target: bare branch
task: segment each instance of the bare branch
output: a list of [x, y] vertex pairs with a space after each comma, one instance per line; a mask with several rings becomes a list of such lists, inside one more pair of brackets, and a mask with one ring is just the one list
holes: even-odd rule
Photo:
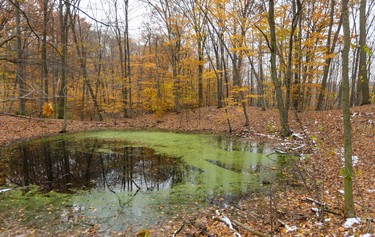
[[4, 41], [0, 43], [0, 47], [1, 47], [8, 42], [17, 37], [14, 35]]
[[[37, 38], [37, 39], [42, 40], [39, 35], [35, 32], [34, 28], [32, 27], [29, 19], [25, 12], [14, 2], [12, 0], [8, 0], [16, 9], [20, 11], [25, 18], [27, 23], [27, 24], [32, 32]], [[59, 55], [60, 57], [61, 55], [61, 54], [59, 50], [52, 44], [48, 42], [46, 43], [51, 46]]]
[[78, 6], [73, 4], [68, 1], [64, 0], [65, 3], [68, 4], [75, 9], [82, 13], [90, 19], [96, 22], [97, 23], [101, 24], [105, 26], [110, 27], [111, 25], [98, 20], [90, 15], [84, 11]]

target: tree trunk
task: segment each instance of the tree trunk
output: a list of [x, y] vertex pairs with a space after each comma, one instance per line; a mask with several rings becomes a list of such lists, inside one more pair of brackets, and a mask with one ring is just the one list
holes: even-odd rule
[[128, 110], [127, 117], [132, 117], [133, 112], [132, 103], [133, 105], [132, 98], [132, 83], [131, 76], [130, 51], [129, 28], [129, 21], [128, 17], [129, 13], [129, 0], [124, 0], [125, 10], [125, 30], [124, 34], [125, 42], [124, 44], [126, 48], [125, 53], [125, 58], [126, 70], [125, 75], [128, 80], [127, 90], [128, 102], [129, 109]]
[[[59, 98], [58, 119], [64, 119], [63, 127], [61, 131], [62, 133], [66, 133], [66, 127], [67, 93], [67, 54], [68, 32], [68, 23], [70, 7], [70, 3], [69, 0], [65, 0], [64, 4], [62, 0], [60, 0], [60, 19], [61, 31], [60, 33], [62, 50], [61, 57], [61, 82], [59, 94]], [[63, 11], [65, 6], [65, 12]]]
[[301, 107], [303, 97], [302, 96], [302, 88], [301, 84], [302, 70], [303, 69], [302, 62], [302, 30], [303, 32], [302, 23], [303, 14], [301, 11], [298, 24], [298, 36], [295, 36], [296, 40], [297, 43], [294, 44], [296, 49], [295, 48], [295, 52], [299, 52], [294, 54], [296, 58], [298, 63], [297, 63], [294, 76], [293, 88], [292, 93], [292, 102], [294, 107], [297, 111], [301, 111], [302, 109], [302, 105]]
[[295, 1], [297, 2], [293, 1], [293, 5], [296, 5], [297, 8], [296, 11], [294, 6], [294, 14], [292, 24], [292, 26], [289, 38], [289, 46], [287, 62], [287, 69], [285, 81], [286, 89], [286, 93], [285, 112], [286, 120], [288, 120], [288, 113], [290, 106], [291, 102], [291, 90], [292, 72], [292, 68], [293, 62], [292, 64], [293, 55], [293, 51], [294, 45], [293, 47], [294, 35], [295, 31], [297, 27], [298, 21], [299, 16], [300, 18], [300, 13], [302, 8], [300, 0]]
[[49, 92], [48, 88], [49, 84], [48, 79], [47, 56], [47, 42], [48, 12], [48, 6], [49, 0], [43, 0], [43, 21], [42, 42], [42, 57], [41, 78], [41, 85], [40, 89], [41, 93], [40, 104], [43, 104], [43, 102], [48, 102], [48, 96]]
[[360, 3], [360, 38], [359, 42], [360, 46], [359, 70], [358, 81], [358, 88], [360, 88], [361, 94], [360, 92], [359, 99], [360, 97], [359, 105], [363, 105], [371, 103], [370, 102], [369, 84], [367, 74], [367, 58], [366, 51], [368, 51], [366, 44], [366, 35], [367, 37], [366, 28], [366, 0], [361, 0]]
[[[255, 68], [252, 56], [248, 56], [248, 60], [250, 64], [251, 68], [251, 72], [252, 78], [254, 75], [257, 85], [257, 89], [258, 97], [257, 106], [262, 108], [262, 110], [265, 110], [264, 99], [263, 82], [260, 76]], [[254, 87], [255, 86], [251, 85], [252, 93], [255, 93]], [[262, 72], [261, 64], [259, 61], [260, 72]], [[259, 54], [261, 54], [260, 52]], [[251, 81], [252, 83], [252, 80]]]
[[270, 28], [270, 35], [271, 39], [270, 40], [271, 62], [271, 76], [273, 83], [275, 87], [275, 91], [276, 95], [277, 105], [279, 112], [280, 123], [281, 129], [281, 135], [285, 137], [290, 135], [291, 134], [286, 113], [288, 112], [285, 108], [283, 98], [281, 87], [281, 83], [278, 78], [277, 72], [276, 57], [277, 52], [276, 39], [275, 21], [274, 10], [274, 0], [270, 0], [269, 3], [269, 11], [268, 20]]
[[[207, 54], [207, 57], [214, 71], [216, 77], [217, 95], [217, 108], [222, 108], [224, 105], [223, 84], [223, 77], [222, 62], [219, 49], [219, 44], [216, 40], [213, 33], [209, 31], [210, 32], [209, 34], [214, 54], [215, 54], [215, 61], [211, 58], [210, 54]], [[206, 51], [208, 52], [211, 50], [208, 48], [206, 48]], [[203, 46], [207, 47], [209, 46], [205, 45]]]
[[350, 105], [351, 107], [360, 103], [358, 102], [360, 95], [360, 89], [357, 94], [356, 91], [356, 87], [358, 90], [359, 85], [356, 86], [357, 82], [357, 77], [359, 62], [359, 48], [356, 48], [354, 51], [352, 59], [352, 65], [351, 84], [350, 103]]
[[349, 60], [350, 38], [349, 14], [348, 11], [348, 0], [342, 0], [343, 30], [344, 28], [344, 46], [342, 52], [342, 98], [344, 135], [344, 153], [345, 159], [344, 182], [344, 196], [345, 204], [344, 209], [346, 218], [350, 218], [355, 216], [354, 207], [352, 188], [353, 171], [352, 162], [352, 150], [351, 129], [349, 96]]
[[261, 39], [260, 38], [259, 48], [258, 52], [259, 52], [258, 56], [259, 64], [258, 71], [259, 69], [259, 80], [258, 84], [259, 90], [259, 102], [263, 110], [265, 110], [267, 106], [267, 104], [265, 96], [265, 90], [264, 86], [265, 80], [264, 74], [263, 59], [263, 43], [262, 45], [263, 40]]
[[17, 81], [19, 86], [19, 108], [18, 113], [22, 115], [26, 114], [25, 113], [26, 91], [25, 85], [26, 86], [24, 69], [23, 56], [22, 38], [21, 33], [21, 15], [20, 4], [18, 0], [16, 0], [15, 3], [17, 9], [16, 10], [16, 29], [17, 57], [16, 78]]
[[[198, 63], [199, 61], [198, 70], [198, 107], [202, 107], [203, 105], [203, 75], [204, 67], [203, 54], [204, 46], [200, 35], [198, 38], [197, 36], [198, 52]], [[197, 32], [195, 33], [199, 34], [202, 32]]]
[[[336, 0], [331, 0], [331, 1], [330, 22], [329, 27], [327, 39], [327, 47], [326, 45], [327, 50], [327, 54], [333, 54], [338, 38], [342, 23], [342, 19], [340, 16], [340, 19], [338, 27], [331, 45], [331, 37], [334, 19], [335, 1]], [[325, 60], [325, 64], [323, 70], [323, 77], [321, 85], [321, 89], [319, 94], [318, 99], [316, 110], [322, 110], [323, 108], [324, 97], [326, 92], [325, 91], [326, 89], [329, 72], [330, 66], [332, 59], [333, 58], [329, 57]]]
[[119, 8], [117, 0], [113, 0], [114, 8], [114, 18], [115, 16], [114, 23], [114, 29], [116, 41], [118, 47], [119, 53], [119, 58], [121, 74], [122, 81], [121, 85], [122, 107], [122, 112], [124, 117], [127, 117], [128, 113], [127, 108], [127, 95], [126, 76], [126, 62], [124, 54], [124, 47], [126, 47], [127, 46], [123, 46], [122, 35], [119, 23], [118, 15], [118, 9], [121, 9]]
[[[84, 87], [83, 91], [85, 92], [87, 88], [92, 99], [100, 121], [104, 120], [103, 119], [100, 107], [97, 101], [96, 94], [95, 94], [88, 77], [87, 66], [87, 55], [86, 51], [82, 37], [80, 38], [80, 42], [78, 42], [78, 38], [77, 33], [75, 27], [76, 26], [72, 24], [71, 29], [72, 29], [73, 39], [76, 46], [76, 50], [77, 54], [79, 57], [80, 67], [82, 71], [84, 82]], [[81, 27], [79, 19], [77, 23], [78, 24], [79, 30], [80, 31], [81, 31]], [[73, 18], [71, 18], [72, 23], [73, 22]], [[84, 108], [83, 106], [82, 109]]]

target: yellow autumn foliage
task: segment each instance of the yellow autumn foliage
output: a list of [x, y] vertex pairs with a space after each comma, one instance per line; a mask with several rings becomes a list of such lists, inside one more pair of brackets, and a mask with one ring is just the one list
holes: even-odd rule
[[52, 115], [54, 111], [52, 102], [46, 103], [48, 102], [44, 102], [42, 108], [43, 111], [42, 112], [43, 115], [47, 116], [47, 117]]

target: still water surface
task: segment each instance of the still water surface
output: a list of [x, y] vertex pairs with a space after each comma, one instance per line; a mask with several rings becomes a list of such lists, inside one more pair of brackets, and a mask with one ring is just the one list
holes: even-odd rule
[[16, 144], [3, 149], [1, 154], [2, 160], [7, 162], [9, 168], [5, 171], [7, 182], [23, 186], [33, 184], [39, 185], [42, 190], [52, 190], [62, 192], [74, 192], [74, 212], [87, 218], [94, 223], [100, 223], [103, 229], [120, 230], [127, 228], [136, 229], [147, 228], [170, 218], [183, 218], [183, 214], [197, 210], [219, 196], [229, 197], [255, 191], [263, 184], [276, 179], [275, 167], [281, 165], [282, 157], [274, 156], [270, 148], [253, 143], [236, 141], [223, 136], [141, 131], [116, 131], [87, 132], [34, 140], [26, 143]]

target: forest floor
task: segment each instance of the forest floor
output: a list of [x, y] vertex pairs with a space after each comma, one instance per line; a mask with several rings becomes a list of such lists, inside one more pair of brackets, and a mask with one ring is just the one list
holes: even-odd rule
[[[231, 135], [253, 141], [269, 143], [277, 149], [295, 154], [305, 154], [294, 166], [283, 171], [287, 178], [277, 184], [264, 184], [267, 192], [260, 194], [250, 194], [239, 198], [224, 207], [220, 199], [213, 203], [211, 208], [185, 216], [185, 224], [177, 236], [233, 236], [236, 231], [243, 236], [254, 236], [263, 234], [269, 236], [375, 236], [375, 105], [351, 108], [351, 116], [353, 136], [353, 154], [355, 158], [354, 196], [356, 215], [361, 220], [349, 226], [343, 215], [343, 179], [341, 171], [343, 166], [343, 142], [342, 115], [340, 110], [320, 111], [310, 111], [298, 113], [298, 117], [291, 111], [289, 115], [290, 126], [294, 133], [291, 137], [281, 138], [278, 132], [279, 126], [278, 111], [269, 109], [264, 111], [257, 108], [247, 107], [251, 125], [245, 128], [242, 111], [234, 107], [228, 109], [228, 117], [224, 109], [217, 109], [212, 107], [184, 111], [180, 113], [168, 113], [160, 117], [153, 115], [143, 115], [135, 118], [123, 119], [109, 119], [103, 122], [87, 121], [67, 121], [67, 132], [113, 128], [118, 129], [161, 129], [199, 133], [228, 133], [228, 118], [232, 128]], [[63, 121], [54, 119], [26, 118], [4, 115], [0, 115], [0, 146], [22, 140], [56, 134], [61, 130]], [[32, 227], [25, 226], [20, 223], [10, 225], [0, 214], [0, 236], [39, 236]], [[150, 236], [172, 236], [174, 232], [182, 227], [182, 222], [170, 220], [166, 226], [161, 226], [150, 230]], [[91, 226], [82, 233], [71, 234], [78, 236], [101, 236], [97, 229]], [[225, 215], [232, 221], [234, 229], [230, 229], [221, 219], [216, 210], [225, 211]], [[111, 234], [122, 236], [131, 236], [125, 232]], [[319, 214], [324, 208], [324, 215]]]

